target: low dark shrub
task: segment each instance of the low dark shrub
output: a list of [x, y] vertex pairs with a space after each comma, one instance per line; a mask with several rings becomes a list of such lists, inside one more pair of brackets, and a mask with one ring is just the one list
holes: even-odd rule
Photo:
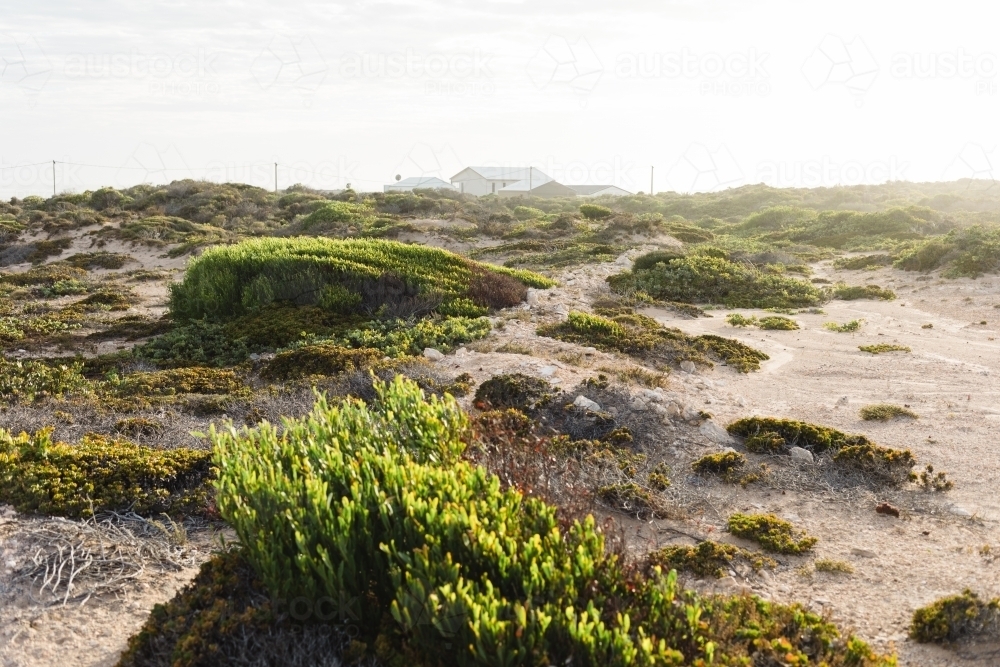
[[706, 540], [694, 546], [682, 545], [665, 547], [649, 554], [647, 561], [649, 565], [657, 565], [663, 568], [690, 572], [700, 577], [712, 576], [718, 578], [725, 577], [737, 562], [747, 563], [755, 570], [777, 567], [777, 563], [772, 559], [734, 545]]
[[241, 390], [246, 386], [233, 370], [197, 367], [133, 373], [124, 377], [116, 388], [118, 394], [124, 396], [147, 396], [170, 395], [186, 393], [211, 394], [230, 394]]
[[542, 379], [518, 373], [495, 376], [483, 382], [476, 391], [475, 402], [485, 408], [500, 409], [512, 408], [526, 413], [530, 413], [547, 405], [556, 397], [557, 393], [549, 383]]
[[972, 590], [966, 589], [961, 594], [942, 598], [914, 612], [909, 632], [910, 637], [917, 642], [926, 643], [954, 642], [961, 639], [989, 632], [995, 634], [1000, 626], [1000, 598], [988, 601], [981, 600]]
[[766, 550], [784, 554], [801, 554], [811, 549], [818, 542], [817, 538], [796, 531], [791, 523], [771, 514], [744, 514], [738, 513], [731, 515], [727, 523], [728, 531], [734, 535], [757, 542]]
[[588, 220], [603, 220], [611, 217], [614, 213], [612, 210], [602, 206], [591, 204], [584, 204], [579, 207], [581, 215]]
[[383, 358], [382, 352], [366, 348], [356, 349], [346, 348], [330, 343], [313, 344], [280, 353], [265, 366], [261, 372], [261, 378], [272, 381], [284, 381], [311, 375], [335, 375], [346, 372], [367, 368]]

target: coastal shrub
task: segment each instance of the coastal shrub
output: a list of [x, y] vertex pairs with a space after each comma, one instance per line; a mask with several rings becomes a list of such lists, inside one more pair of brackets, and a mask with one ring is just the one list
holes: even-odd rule
[[795, 530], [791, 523], [772, 514], [747, 514], [737, 513], [730, 516], [727, 523], [727, 529], [731, 534], [757, 542], [766, 550], [784, 554], [801, 554], [811, 549], [817, 543], [818, 539]]
[[897, 417], [905, 417], [914, 419], [919, 418], [917, 414], [907, 408], [892, 404], [882, 403], [868, 405], [861, 407], [859, 413], [862, 419], [868, 421], [887, 421]]
[[865, 345], [859, 346], [859, 350], [875, 355], [896, 351], [909, 353], [912, 349], [910, 347], [896, 344], [875, 344], [871, 345]]
[[185, 324], [175, 326], [164, 334], [134, 348], [133, 353], [136, 357], [150, 361], [162, 367], [207, 366], [223, 367], [243, 363], [251, 352], [245, 337], [234, 335], [226, 326], [202, 320], [193, 320]]
[[666, 570], [686, 571], [700, 577], [712, 576], [718, 578], [725, 577], [737, 562], [747, 563], [755, 570], [777, 567], [777, 563], [771, 558], [734, 545], [707, 540], [693, 546], [687, 545], [667, 546], [649, 554], [646, 561], [651, 565], [656, 565]]
[[842, 300], [875, 299], [891, 301], [896, 299], [896, 294], [891, 290], [882, 288], [876, 285], [852, 286], [841, 285], [833, 288], [832, 294], [834, 298]]
[[355, 349], [346, 348], [330, 343], [322, 343], [314, 345], [307, 345], [277, 354], [261, 371], [261, 377], [266, 380], [281, 381], [312, 375], [335, 375], [369, 367], [384, 356], [380, 351], [367, 348]]
[[136, 261], [131, 256], [123, 254], [104, 251], [95, 251], [97, 252], [79, 253], [75, 254], [63, 260], [69, 265], [77, 268], [86, 270], [101, 269], [117, 269], [122, 268], [125, 264]]
[[73, 518], [90, 516], [92, 512], [129, 510], [144, 515], [167, 513], [175, 516], [203, 511], [210, 496], [211, 454], [206, 451], [187, 449], [158, 450], [90, 433], [74, 445], [51, 440], [52, 428], [46, 428], [32, 434], [22, 433], [16, 436], [0, 428], [0, 502], [11, 504], [19, 511], [64, 516]]
[[[506, 276], [526, 286], [545, 288], [554, 284], [551, 280], [530, 272], [476, 263], [444, 250], [383, 240], [333, 240], [324, 238], [251, 239], [234, 245], [211, 248], [190, 263], [182, 282], [171, 285], [170, 306], [172, 315], [181, 322], [206, 318], [218, 321], [229, 320], [278, 302], [351, 310], [367, 297], [371, 308], [422, 295], [436, 295], [445, 302], [460, 297], [470, 298], [468, 292], [474, 279], [487, 280], [494, 276]], [[386, 285], [384, 276], [393, 276], [396, 285]]]
[[738, 327], [745, 327], [756, 326], [758, 322], [757, 318], [753, 316], [747, 317], [737, 313], [729, 313], [726, 318], [727, 323], [731, 326]]
[[[592, 518], [562, 527], [553, 506], [502, 487], [496, 477], [460, 459], [468, 438], [468, 422], [452, 398], [426, 399], [414, 384], [398, 377], [391, 385], [376, 384], [376, 398], [370, 406], [351, 399], [332, 407], [320, 398], [310, 416], [285, 422], [281, 430], [265, 423], [257, 429], [213, 431], [219, 509], [238, 535], [243, 553], [273, 600], [350, 600], [358, 648], [385, 661], [462, 666], [503, 664], [674, 665], [704, 663], [755, 664], [821, 661], [834, 667], [892, 665], [855, 638], [841, 638], [834, 625], [798, 607], [787, 607], [748, 597], [706, 598], [678, 590], [675, 576], [654, 567], [649, 576], [627, 573], [616, 556], [608, 553]], [[209, 634], [223, 622], [207, 618]]]
[[709, 334], [690, 336], [677, 329], [663, 327], [651, 318], [634, 313], [631, 309], [619, 309], [612, 318], [572, 310], [564, 322], [542, 326], [537, 331], [538, 335], [583, 345], [592, 346], [603, 351], [620, 352], [652, 363], [677, 365], [686, 360], [709, 365], [708, 355], [722, 360], [740, 372], [758, 371], [761, 362], [769, 358], [766, 354], [737, 341]]
[[423, 319], [416, 322], [398, 320], [370, 322], [361, 327], [350, 330], [330, 341], [347, 347], [375, 349], [390, 357], [396, 357], [421, 354], [425, 348], [433, 348], [445, 353], [459, 345], [471, 342], [487, 336], [491, 329], [490, 320], [486, 318], [449, 317], [441, 320]]
[[115, 391], [124, 396], [143, 396], [172, 395], [186, 393], [213, 394], [228, 394], [236, 392], [244, 388], [244, 384], [233, 370], [212, 368], [192, 367], [149, 372], [133, 373], [122, 378]]
[[612, 210], [602, 206], [591, 204], [584, 204], [579, 207], [581, 215], [588, 220], [603, 220], [609, 218], [614, 214]]
[[645, 254], [638, 257], [634, 260], [632, 268], [633, 272], [647, 270], [652, 268], [659, 263], [666, 263], [672, 260], [681, 258], [685, 256], [685, 252], [678, 250], [657, 250]]
[[753, 265], [705, 255], [691, 254], [660, 262], [647, 269], [635, 269], [609, 277], [608, 282], [614, 292], [624, 294], [642, 291], [656, 299], [681, 302], [722, 304], [731, 308], [758, 308], [777, 307], [798, 308], [816, 306], [823, 300], [823, 293], [808, 282], [778, 274], [762, 272]]
[[742, 467], [746, 465], [746, 457], [739, 453], [734, 451], [728, 451], [719, 453], [705, 455], [696, 460], [692, 464], [692, 469], [699, 474], [713, 474], [724, 475]]
[[475, 403], [489, 409], [515, 409], [525, 413], [529, 413], [547, 405], [556, 397], [557, 393], [546, 380], [518, 373], [493, 376], [479, 385], [475, 395]]
[[859, 331], [862, 325], [862, 320], [852, 320], [842, 324], [831, 322], [824, 323], [824, 328], [831, 331], [845, 333], [851, 333]]
[[964, 638], [990, 632], [995, 634], [1000, 627], [1000, 599], [985, 601], [969, 589], [965, 589], [961, 594], [941, 598], [924, 607], [919, 608], [914, 612], [909, 631], [910, 638], [921, 643], [937, 643], [954, 642]]
[[947, 479], [946, 473], [938, 471], [936, 474], [931, 464], [927, 464], [924, 470], [919, 473], [911, 472], [908, 479], [926, 492], [945, 492], [953, 489], [953, 482]]
[[867, 443], [865, 444], [847, 446], [837, 451], [833, 458], [834, 463], [843, 468], [860, 472], [875, 481], [896, 486], [910, 479], [910, 471], [915, 463], [915, 458], [910, 450], [898, 450]]
[[873, 254], [855, 257], [841, 258], [836, 259], [833, 264], [835, 268], [851, 270], [860, 270], [893, 265], [892, 264], [894, 260], [892, 256], [887, 254]]
[[639, 519], [648, 519], [656, 516], [656, 502], [649, 491], [633, 482], [625, 482], [600, 487], [597, 492], [598, 497], [612, 508], [634, 516]]
[[846, 446], [874, 444], [863, 435], [848, 435], [831, 428], [793, 420], [768, 417], [750, 417], [737, 420], [727, 426], [727, 431], [732, 435], [747, 438], [766, 436], [768, 440], [774, 441], [774, 436], [780, 437], [785, 447], [798, 446], [818, 454], [829, 450], [836, 451]]
[[758, 328], [765, 330], [797, 330], [800, 328], [797, 322], [787, 317], [776, 315], [761, 318], [758, 322]]
[[58, 397], [68, 393], [84, 390], [88, 384], [82, 374], [83, 362], [73, 362], [66, 364], [51, 364], [35, 360], [24, 360], [10, 361], [0, 357], [0, 397], [10, 400], [32, 401], [38, 398], [53, 396]]

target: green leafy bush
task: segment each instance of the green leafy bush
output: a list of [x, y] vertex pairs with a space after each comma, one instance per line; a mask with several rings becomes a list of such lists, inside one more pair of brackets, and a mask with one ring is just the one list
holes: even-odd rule
[[699, 474], [716, 474], [723, 475], [740, 468], [746, 465], [746, 457], [739, 453], [734, 451], [728, 451], [719, 453], [705, 455], [696, 460], [692, 464], [692, 469]]
[[892, 265], [894, 260], [892, 256], [887, 254], [873, 254], [856, 257], [840, 258], [834, 261], [834, 267], [839, 269], [858, 270], [888, 266]]
[[726, 576], [736, 562], [745, 562], [755, 570], [777, 567], [777, 563], [772, 559], [734, 545], [706, 540], [694, 546], [682, 545], [665, 547], [653, 552], [647, 557], [650, 564], [659, 566], [665, 569], [674, 569], [680, 571], [687, 571], [701, 577], [713, 576], [719, 578]]
[[775, 435], [782, 439], [784, 447], [798, 446], [818, 454], [829, 450], [836, 451], [847, 446], [867, 444], [875, 444], [862, 435], [848, 435], [834, 429], [799, 421], [767, 417], [749, 417], [735, 421], [727, 426], [727, 431], [732, 435], [748, 438], [764, 435], [771, 437]]
[[366, 326], [350, 330], [330, 341], [337, 344], [354, 348], [366, 348], [375, 349], [390, 357], [396, 357], [421, 354], [424, 349], [431, 348], [446, 352], [461, 344], [467, 343], [487, 336], [491, 329], [490, 321], [486, 318], [451, 317], [442, 320], [424, 319], [415, 323], [402, 320], [368, 322]]
[[518, 373], [496, 375], [483, 382], [478, 388], [475, 395], [476, 404], [491, 409], [515, 409], [525, 413], [529, 413], [547, 405], [555, 398], [557, 393], [549, 383], [542, 379]]
[[145, 396], [172, 395], [186, 393], [213, 394], [229, 394], [242, 390], [245, 385], [233, 370], [212, 368], [192, 367], [149, 372], [133, 373], [124, 377], [115, 389], [122, 396]]
[[867, 345], [859, 346], [859, 350], [870, 353], [875, 355], [890, 352], [898, 351], [907, 353], [911, 352], [911, 348], [907, 346], [892, 344], [874, 344], [872, 345]]
[[899, 485], [911, 478], [910, 470], [915, 463], [915, 458], [909, 450], [898, 450], [867, 443], [858, 445], [847, 446], [837, 451], [833, 458], [834, 463], [845, 469], [851, 469], [862, 473], [875, 481], [895, 486]]
[[912, 411], [904, 407], [892, 404], [883, 403], [881, 404], [873, 404], [864, 406], [860, 409], [859, 413], [862, 419], [868, 421], [887, 421], [897, 417], [906, 417], [914, 419], [918, 418], [918, 415]]
[[11, 504], [19, 511], [74, 517], [90, 516], [93, 511], [129, 510], [146, 515], [165, 513], [176, 515], [195, 513], [204, 510], [210, 497], [211, 457], [209, 452], [187, 449], [157, 450], [89, 433], [76, 446], [51, 440], [51, 429], [43, 429], [32, 435], [25, 433], [16, 436], [0, 428], [0, 502]]
[[824, 323], [824, 328], [831, 331], [845, 333], [851, 333], [859, 331], [862, 325], [862, 320], [852, 320], [842, 324], [831, 322]]
[[235, 365], [245, 361], [251, 352], [245, 337], [234, 335], [226, 326], [201, 320], [193, 320], [185, 324], [176, 326], [166, 333], [148, 342], [134, 348], [134, 356], [149, 360], [161, 366], [175, 367], [205, 365], [218, 367]]
[[708, 354], [722, 360], [742, 373], [760, 369], [760, 362], [769, 359], [767, 355], [738, 341], [709, 334], [689, 336], [677, 329], [663, 327], [651, 318], [636, 314], [629, 309], [622, 309], [610, 318], [572, 310], [565, 322], [542, 326], [536, 331], [540, 335], [608, 351], [620, 352], [658, 364], [678, 364], [686, 360], [709, 365]]
[[757, 542], [766, 550], [784, 554], [801, 554], [811, 549], [818, 542], [817, 538], [804, 534], [800, 534], [796, 531], [791, 523], [771, 514], [747, 514], [737, 513], [730, 516], [726, 528], [734, 535]]
[[633, 482], [627, 482], [608, 485], [598, 488], [597, 496], [614, 509], [621, 511], [640, 519], [648, 519], [656, 516], [656, 509], [657, 503], [649, 491]]
[[733, 308], [801, 307], [815, 306], [822, 301], [823, 295], [817, 288], [806, 282], [781, 275], [762, 272], [752, 265], [735, 262], [723, 258], [692, 254], [658, 263], [647, 269], [636, 269], [607, 278], [612, 290], [622, 294], [642, 291], [657, 299], [690, 303], [717, 303]]
[[592, 204], [582, 204], [579, 208], [581, 214], [588, 220], [603, 220], [609, 218], [613, 215], [613, 211], [605, 207]]
[[761, 318], [758, 323], [759, 328], [766, 330], [797, 330], [800, 328], [797, 322], [787, 317], [775, 315]]
[[735, 327], [745, 327], [756, 326], [758, 322], [757, 318], [753, 316], [747, 317], [737, 313], [731, 313], [727, 315], [726, 320], [729, 325]]
[[[175, 318], [181, 322], [206, 318], [220, 321], [232, 319], [277, 302], [286, 302], [298, 305], [321, 305], [335, 293], [340, 294], [336, 304], [344, 304], [343, 289], [370, 301], [373, 308], [422, 295], [428, 297], [435, 294], [445, 301], [461, 297], [477, 299], [468, 293], [476, 278], [488, 292], [490, 277], [497, 277], [496, 284], [507, 284], [506, 277], [524, 286], [549, 287], [554, 282], [531, 272], [477, 264], [445, 250], [381, 240], [334, 240], [322, 238], [272, 239], [251, 240], [207, 250], [190, 264], [182, 282], [171, 286], [170, 308]], [[384, 282], [392, 276], [392, 285]]]
[[331, 343], [322, 343], [314, 345], [307, 345], [280, 353], [265, 366], [261, 372], [261, 377], [267, 380], [282, 381], [312, 375], [333, 375], [369, 367], [384, 356], [381, 351], [366, 348], [356, 349], [345, 348]]
[[890, 301], [896, 299], [896, 294], [891, 290], [882, 288], [876, 285], [852, 286], [842, 285], [833, 288], [833, 297], [842, 300], [877, 299]]
[[985, 601], [969, 589], [965, 589], [961, 594], [942, 598], [914, 612], [909, 632], [911, 638], [920, 643], [936, 643], [953, 642], [963, 638], [989, 632], [996, 633], [1000, 625], [1000, 599]]
[[32, 401], [40, 397], [57, 396], [85, 389], [88, 384], [82, 374], [83, 364], [78, 362], [67, 364], [49, 364], [36, 360], [10, 361], [0, 358], [0, 396], [8, 399]]
[[678, 665], [718, 659], [731, 664], [818, 660], [831, 665], [891, 665], [857, 640], [840, 641], [835, 627], [801, 608], [775, 605], [748, 597], [705, 599], [677, 590], [674, 575], [628, 576], [613, 555], [608, 555], [591, 517], [562, 530], [554, 508], [511, 489], [502, 490], [497, 478], [460, 460], [468, 434], [467, 420], [451, 398], [426, 400], [414, 384], [398, 378], [389, 386], [378, 384], [371, 408], [353, 399], [331, 408], [322, 398], [308, 417], [286, 421], [281, 431], [265, 423], [257, 430], [214, 430], [218, 507], [239, 536], [246, 556], [273, 599], [350, 600], [361, 634], [357, 639], [384, 659], [455, 665], [578, 663], [589, 665]]
[[652, 268], [659, 263], [666, 263], [672, 260], [684, 257], [686, 254], [679, 250], [657, 250], [645, 254], [638, 257], [634, 260], [632, 268], [633, 272], [648, 270]]

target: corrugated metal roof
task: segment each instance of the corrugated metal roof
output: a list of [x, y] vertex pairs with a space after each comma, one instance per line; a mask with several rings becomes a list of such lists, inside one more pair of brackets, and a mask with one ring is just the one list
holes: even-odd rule
[[423, 177], [409, 177], [388, 185], [398, 187], [427, 188], [433, 188], [444, 187], [450, 189], [455, 188], [451, 184], [439, 178], [422, 176]]
[[555, 180], [545, 175], [538, 172], [533, 172], [531, 179], [526, 178], [506, 186], [501, 190], [508, 191], [529, 191], [529, 182], [532, 189], [536, 188], [543, 184]]
[[569, 188], [582, 195], [589, 195], [611, 188], [615, 188], [624, 191], [623, 189], [613, 185], [568, 185]]
[[[486, 180], [502, 180], [517, 181], [529, 178], [529, 168], [493, 167], [471, 166], [466, 169], [473, 171]], [[533, 181], [535, 178], [552, 179], [536, 168], [531, 168], [531, 177]]]

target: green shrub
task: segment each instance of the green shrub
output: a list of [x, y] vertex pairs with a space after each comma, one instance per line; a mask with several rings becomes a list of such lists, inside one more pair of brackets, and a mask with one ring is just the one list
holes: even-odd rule
[[581, 214], [588, 220], [603, 220], [609, 218], [614, 214], [612, 210], [602, 206], [591, 204], [582, 204], [579, 208]]
[[622, 294], [642, 291], [657, 299], [690, 303], [707, 303], [722, 304], [731, 308], [806, 307], [818, 305], [823, 297], [820, 290], [808, 283], [797, 279], [762, 272], [753, 266], [710, 256], [692, 254], [658, 263], [647, 269], [636, 269], [607, 278], [612, 290]]
[[421, 354], [425, 348], [433, 348], [446, 353], [460, 344], [468, 343], [487, 336], [491, 329], [490, 321], [486, 318], [451, 317], [442, 320], [424, 319], [415, 323], [401, 320], [369, 322], [366, 326], [350, 330], [330, 341], [347, 347], [375, 349], [390, 357], [396, 357]]
[[[527, 286], [548, 287], [554, 282], [533, 273], [475, 263], [447, 251], [383, 240], [346, 240], [346, 241], [317, 238], [274, 239], [249, 240], [230, 246], [213, 247], [191, 262], [182, 282], [171, 286], [170, 311], [179, 322], [208, 318], [217, 321], [230, 320], [277, 302], [288, 302], [296, 305], [320, 305], [331, 298], [338, 308], [347, 303], [344, 289], [359, 296], [371, 310], [423, 298], [432, 307], [443, 301], [466, 296], [479, 304], [493, 307], [491, 303], [481, 303], [468, 292], [478, 283], [480, 290], [490, 296], [492, 290], [516, 283], [521, 291]], [[437, 303], [427, 301], [437, 295]]]
[[191, 367], [159, 371], [133, 373], [124, 377], [115, 389], [121, 396], [145, 396], [172, 395], [184, 393], [215, 394], [229, 394], [242, 390], [245, 385], [231, 369]]
[[541, 218], [545, 216], [545, 212], [539, 209], [526, 206], [516, 206], [513, 211], [514, 216], [519, 220], [528, 220]]
[[475, 401], [477, 405], [481, 404], [484, 408], [499, 409], [515, 409], [525, 413], [529, 413], [547, 405], [555, 398], [557, 393], [549, 383], [542, 379], [518, 373], [493, 376], [482, 383], [478, 388], [475, 395]]
[[261, 378], [272, 381], [283, 381], [311, 375], [335, 375], [346, 372], [367, 368], [382, 358], [383, 354], [377, 350], [363, 348], [359, 349], [349, 349], [329, 343], [313, 344], [280, 353], [265, 366], [261, 372]]
[[731, 313], [727, 315], [726, 320], [729, 325], [736, 327], [744, 327], [757, 326], [758, 322], [757, 318], [753, 316], [749, 317], [744, 316], [738, 313]]
[[796, 531], [791, 523], [771, 514], [747, 514], [737, 513], [730, 516], [726, 528], [734, 535], [757, 542], [766, 550], [784, 554], [801, 554], [811, 549], [818, 542], [817, 538], [804, 534], [800, 534]]
[[123, 254], [104, 251], [97, 251], [95, 252], [81, 253], [75, 254], [63, 260], [69, 265], [77, 268], [86, 270], [101, 269], [118, 269], [122, 267], [127, 263], [136, 261], [131, 256]]
[[10, 361], [0, 358], [0, 394], [4, 399], [31, 401], [41, 397], [56, 396], [83, 390], [89, 385], [82, 375], [83, 364], [78, 362], [67, 364], [49, 364], [36, 360]]
[[876, 285], [852, 286], [841, 285], [833, 288], [833, 297], [842, 300], [877, 299], [890, 301], [896, 299], [896, 294], [891, 290], [882, 288]]
[[[748, 597], [703, 599], [677, 590], [675, 575], [628, 576], [615, 556], [607, 554], [592, 517], [561, 530], [555, 508], [512, 489], [502, 490], [498, 479], [460, 459], [469, 433], [466, 419], [452, 399], [425, 399], [415, 384], [399, 379], [388, 386], [378, 383], [372, 407], [351, 399], [333, 408], [321, 399], [308, 417], [286, 421], [281, 431], [265, 423], [257, 430], [213, 430], [219, 509], [238, 534], [244, 553], [274, 600], [351, 600], [360, 642], [390, 663], [404, 659], [414, 664], [479, 665], [499, 664], [678, 665], [699, 661], [735, 664], [822, 661], [833, 667], [891, 665], [853, 637], [841, 642], [835, 627], [814, 614]], [[222, 622], [207, 619], [209, 637]]]
[[651, 318], [636, 314], [630, 309], [619, 309], [612, 318], [575, 311], [570, 312], [565, 322], [542, 326], [537, 331], [538, 335], [583, 345], [593, 346], [604, 351], [620, 352], [658, 364], [677, 364], [686, 360], [704, 364], [710, 364], [705, 355], [709, 354], [726, 362], [742, 373], [760, 369], [760, 361], [769, 359], [767, 355], [738, 341], [708, 334], [692, 337], [677, 329], [663, 327]]
[[63, 281], [80, 281], [86, 278], [86, 271], [61, 262], [55, 262], [32, 268], [22, 273], [12, 273], [0, 274], [0, 283], [19, 286], [42, 285], [51, 286], [55, 283]]
[[745, 466], [746, 462], [746, 457], [739, 453], [734, 451], [728, 451], [714, 454], [704, 455], [692, 463], [692, 467], [695, 472], [699, 474], [714, 474], [723, 475]]
[[995, 599], [987, 602], [982, 600], [972, 590], [966, 589], [961, 594], [942, 598], [914, 612], [908, 635], [915, 641], [923, 643], [939, 643], [950, 642], [987, 632], [995, 633], [1000, 625], [1000, 599]]
[[775, 432], [764, 431], [747, 437], [744, 444], [748, 451], [752, 453], [763, 454], [777, 454], [784, 453], [786, 449], [786, 443], [784, 438], [779, 434]]
[[633, 482], [626, 482], [608, 485], [600, 487], [597, 492], [598, 497], [614, 509], [621, 511], [640, 519], [648, 519], [656, 516], [656, 502], [651, 493], [644, 488]]
[[953, 482], [947, 479], [946, 473], [942, 472], [935, 473], [932, 465], [927, 464], [924, 471], [918, 473], [912, 471], [909, 475], [909, 480], [927, 492], [945, 492], [953, 489]]
[[870, 353], [875, 355], [890, 352], [898, 351], [907, 353], [911, 352], [911, 348], [907, 346], [892, 344], [874, 344], [872, 345], [867, 345], [859, 346], [859, 350]]
[[862, 419], [868, 421], [886, 421], [898, 417], [906, 417], [915, 419], [919, 416], [909, 409], [896, 405], [883, 403], [863, 406], [859, 412]]
[[185, 324], [176, 326], [166, 333], [148, 342], [134, 348], [133, 352], [136, 357], [149, 360], [160, 366], [175, 367], [204, 365], [221, 367], [234, 365], [244, 362], [251, 352], [245, 337], [235, 335], [226, 326], [201, 320], [193, 320]]
[[761, 318], [758, 323], [759, 328], [766, 330], [797, 330], [800, 328], [797, 322], [789, 318], [781, 316], [775, 315]]
[[862, 327], [862, 320], [852, 320], [843, 324], [839, 324], [834, 322], [828, 322], [824, 324], [824, 328], [831, 331], [844, 333], [849, 332], [857, 332]]
[[25, 433], [15, 436], [0, 428], [0, 502], [11, 504], [19, 511], [74, 517], [90, 516], [92, 512], [129, 510], [145, 515], [167, 513], [175, 516], [199, 512], [206, 508], [210, 496], [211, 456], [209, 452], [187, 449], [157, 450], [88, 433], [77, 445], [51, 441], [51, 429], [43, 429], [30, 436]]
[[834, 267], [839, 269], [860, 270], [893, 265], [893, 257], [887, 254], [873, 254], [856, 257], [844, 258], [839, 258], [834, 261]]
[[684, 257], [686, 254], [679, 250], [657, 250], [645, 254], [638, 257], [634, 260], [632, 268], [633, 272], [647, 270], [652, 268], [659, 263], [666, 263], [672, 260]]
[[862, 435], [848, 435], [831, 428], [793, 420], [765, 417], [748, 417], [736, 421], [727, 426], [727, 430], [730, 434], [746, 438], [765, 436], [772, 441], [775, 434], [782, 440], [785, 447], [797, 446], [811, 451], [817, 454], [830, 450], [835, 451], [847, 446], [869, 444], [875, 444]]
[[883, 447], [869, 443], [844, 447], [833, 456], [833, 462], [843, 468], [850, 469], [860, 472], [876, 482], [897, 486], [910, 479], [910, 471], [915, 463], [915, 459], [909, 450], [900, 450]]
[[665, 547], [651, 553], [647, 558], [650, 565], [657, 565], [665, 569], [674, 569], [680, 571], [687, 571], [701, 577], [712, 576], [718, 578], [725, 577], [736, 562], [745, 562], [755, 570], [777, 567], [777, 563], [772, 559], [734, 545], [706, 540], [694, 546], [682, 545]]

